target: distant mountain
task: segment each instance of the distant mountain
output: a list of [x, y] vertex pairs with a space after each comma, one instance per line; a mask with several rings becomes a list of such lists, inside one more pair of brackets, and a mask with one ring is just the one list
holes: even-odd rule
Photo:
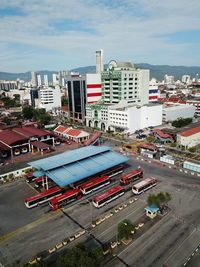
[[[150, 71], [150, 75], [151, 79], [153, 77], [161, 81], [163, 80], [165, 74], [169, 75], [173, 75], [175, 78], [175, 80], [181, 80], [182, 76], [186, 74], [190, 75], [193, 79], [197, 73], [200, 75], [200, 66], [186, 67], [188, 66], [180, 66], [158, 65], [153, 65], [146, 63], [134, 63], [135, 67], [137, 67], [141, 69], [149, 69]], [[14, 73], [0, 72], [0, 80], [15, 80], [18, 78], [27, 82], [31, 80], [31, 71], [24, 73]], [[88, 66], [84, 67], [81, 67], [70, 70], [74, 72], [78, 72], [81, 74], [91, 73], [95, 73], [96, 71], [96, 66]], [[51, 71], [46, 70], [42, 71], [37, 71], [37, 73], [43, 76], [44, 75], [48, 75], [49, 81], [50, 82], [52, 82], [52, 74], [55, 73], [59, 73], [56, 71]], [[105, 64], [103, 68], [107, 68], [107, 64]]]
[[[170, 76], [173, 75], [175, 78], [175, 80], [181, 80], [183, 75], [185, 75], [186, 74], [191, 76], [191, 78], [196, 77], [194, 76], [198, 73], [200, 76], [200, 66], [189, 67], [185, 66], [179, 66], [159, 65], [153, 65], [146, 63], [134, 63], [135, 67], [142, 69], [149, 69], [150, 71], [150, 77], [153, 78], [153, 77], [160, 81], [162, 81], [164, 77], [165, 73], [166, 74]], [[96, 71], [96, 66], [89, 66], [85, 67], [82, 67], [71, 70], [71, 71], [78, 72], [81, 74], [91, 73], [95, 73]], [[107, 68], [107, 63], [105, 66], [104, 64], [104, 69]]]
[[[13, 81], [17, 80], [18, 77], [20, 80], [24, 80], [26, 82], [31, 81], [31, 72], [29, 71], [30, 72], [20, 73], [14, 73], [0, 72], [0, 80], [8, 80]], [[43, 80], [44, 76], [43, 78], [44, 75], [48, 75], [49, 82], [52, 82], [52, 74], [55, 73], [57, 74], [59, 72], [55, 71], [51, 71], [46, 70], [42, 71], [35, 71], [42, 76], [42, 78]]]

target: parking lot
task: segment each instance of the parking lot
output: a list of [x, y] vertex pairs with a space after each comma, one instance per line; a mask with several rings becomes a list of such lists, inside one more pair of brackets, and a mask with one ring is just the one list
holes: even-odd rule
[[[4, 219], [0, 221], [0, 238], [6, 235], [7, 237], [6, 241], [0, 241], [0, 261], [7, 266], [17, 266], [24, 262], [28, 261], [31, 257], [41, 251], [47, 250], [54, 246], [64, 238], [68, 238], [83, 227], [88, 230], [87, 234], [79, 240], [86, 240], [91, 233], [103, 243], [116, 239], [116, 234], [117, 224], [125, 218], [130, 220], [134, 225], [144, 214], [144, 208], [147, 204], [146, 200], [149, 192], [139, 196], [137, 201], [121, 211], [92, 230], [91, 229], [91, 221], [99, 218], [112, 211], [123, 203], [128, 202], [133, 196], [130, 190], [125, 193], [122, 197], [100, 209], [94, 208], [91, 204], [91, 196], [65, 208], [63, 212], [54, 213], [47, 204], [30, 210], [27, 210], [24, 204], [24, 198], [35, 193], [22, 181], [17, 181], [13, 183], [5, 185], [0, 188], [0, 204], [0, 212]], [[172, 199], [169, 204], [171, 211], [166, 218], [164, 217], [159, 224], [150, 229], [140, 238], [133, 242], [123, 250], [119, 252], [119, 256], [124, 262], [130, 266], [162, 266], [163, 263], [167, 266], [180, 266], [189, 253], [187, 246], [194, 247], [200, 240], [200, 232], [196, 230], [200, 223], [200, 212], [199, 208], [200, 200], [199, 190], [200, 186], [200, 181], [199, 177], [194, 176], [179, 172], [133, 158], [127, 163], [125, 173], [135, 169], [140, 165], [144, 172], [144, 177], [155, 177], [158, 181], [158, 185], [150, 191], [153, 193], [157, 193], [161, 191], [168, 192], [172, 195]], [[109, 144], [116, 150], [120, 147], [120, 143], [108, 140]], [[123, 266], [121, 261], [116, 260], [116, 266]], [[21, 229], [21, 232], [12, 232]], [[120, 179], [120, 175], [114, 179]], [[28, 228], [23, 228], [26, 224]], [[179, 253], [182, 248], [182, 254]]]

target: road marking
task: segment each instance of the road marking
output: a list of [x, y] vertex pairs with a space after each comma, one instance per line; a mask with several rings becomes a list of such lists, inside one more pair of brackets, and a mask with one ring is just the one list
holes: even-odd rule
[[187, 173], [187, 171], [184, 172]]
[[168, 167], [171, 168], [171, 166]]
[[[110, 229], [114, 227], [115, 228], [117, 228], [115, 227], [119, 224], [117, 222], [117, 225], [114, 225], [113, 227], [113, 225], [105, 230], [104, 232], [103, 232], [99, 235], [97, 235], [98, 238], [104, 235], [105, 233], [106, 232], [110, 230]], [[128, 217], [133, 214], [139, 209], [141, 209], [141, 206], [139, 207], [135, 210], [127, 215], [127, 217]], [[142, 204], [142, 206], [143, 206], [143, 205]], [[143, 213], [144, 213], [144, 212], [143, 211]], [[120, 221], [121, 221], [121, 220], [120, 219]]]
[[47, 221], [53, 217], [54, 217], [60, 214], [61, 211], [59, 210], [56, 211], [42, 217], [37, 220], [30, 223], [20, 228], [16, 229], [16, 230], [5, 235], [0, 237], [0, 243], [5, 241], [20, 234], [33, 228], [37, 226], [42, 223], [43, 223]]
[[27, 187], [28, 186], [38, 194], [39, 193], [33, 186], [26, 182]]
[[180, 172], [184, 172], [180, 169], [179, 170]]
[[[140, 236], [140, 237], [134, 240], [133, 241], [130, 245], [118, 254], [119, 257], [122, 253], [124, 253], [128, 248], [129, 250], [131, 246], [135, 245], [135, 242], [139, 240], [139, 239], [143, 237], [143, 235]], [[160, 221], [156, 223], [157, 224], [153, 226], [149, 229], [148, 229], [146, 233], [149, 232], [149, 233], [152, 232], [153, 227], [157, 226], [158, 229], [158, 224], [159, 226], [162, 222], [163, 224], [163, 220], [160, 220]], [[143, 249], [146, 247], [155, 240], [155, 237], [153, 236], [151, 237], [149, 237], [149, 242], [145, 243], [147, 244], [143, 246]], [[167, 216], [169, 216], [171, 212], [169, 212], [165, 217], [165, 219], [169, 217]]]
[[[176, 252], [183, 244], [196, 230], [195, 228], [190, 234], [190, 235], [185, 238], [182, 242], [173, 252], [166, 260], [165, 263], [167, 263], [170, 258], [175, 254], [173, 253], [177, 253]], [[190, 259], [189, 257], [188, 262]]]

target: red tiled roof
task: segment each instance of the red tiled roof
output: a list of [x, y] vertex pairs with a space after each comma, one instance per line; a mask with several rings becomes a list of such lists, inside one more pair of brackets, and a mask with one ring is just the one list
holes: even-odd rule
[[68, 111], [69, 110], [68, 106], [64, 106], [60, 108], [63, 110]]
[[85, 141], [84, 145], [87, 146], [89, 145], [98, 138], [101, 134], [101, 132], [96, 132], [90, 139], [86, 140]]
[[21, 128], [24, 129], [30, 133], [28, 134], [32, 134], [32, 136], [36, 136], [40, 137], [45, 136], [50, 134], [49, 132], [35, 127], [29, 126], [30, 127], [25, 127]]
[[160, 137], [164, 138], [168, 138], [172, 139], [172, 137], [168, 134], [162, 132], [162, 131], [158, 129], [154, 129], [153, 132], [157, 133]]
[[73, 129], [69, 129], [71, 130], [67, 131], [67, 135], [73, 136], [77, 136], [81, 134], [81, 131]]
[[51, 146], [43, 142], [39, 141], [34, 141], [30, 143], [32, 144], [32, 145], [40, 149], [50, 148], [49, 147]]
[[200, 126], [198, 126], [198, 127], [184, 131], [179, 134], [182, 136], [187, 137], [200, 132]]
[[54, 130], [55, 132], [59, 132], [62, 133], [68, 129], [67, 127], [61, 125], [59, 126], [55, 129]]
[[11, 145], [16, 142], [21, 141], [28, 141], [28, 138], [21, 135], [17, 133], [10, 130], [2, 130], [4, 131], [0, 132], [0, 141], [1, 141], [6, 144], [9, 145]]
[[150, 150], [155, 150], [157, 148], [153, 146], [144, 145], [140, 144], [142, 145], [137, 146], [141, 148], [146, 148]]
[[32, 137], [36, 135], [32, 133], [31, 133], [25, 129], [28, 127], [25, 128], [14, 128], [13, 131], [22, 135], [26, 136], [27, 137]]
[[0, 141], [0, 149], [1, 151], [10, 150], [10, 147]]
[[23, 126], [28, 127], [26, 126], [31, 126], [37, 123], [35, 122], [28, 122], [23, 125]]

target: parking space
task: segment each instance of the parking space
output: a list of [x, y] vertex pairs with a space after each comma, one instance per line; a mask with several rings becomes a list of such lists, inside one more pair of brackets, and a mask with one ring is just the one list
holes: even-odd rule
[[39, 218], [44, 215], [49, 213], [50, 209], [49, 204], [33, 209], [27, 209], [24, 204], [24, 199], [29, 196], [34, 195], [36, 192], [26, 185], [24, 181], [20, 180], [22, 181], [17, 181], [0, 187], [0, 212], [1, 216], [0, 225], [0, 237], [19, 228]]

